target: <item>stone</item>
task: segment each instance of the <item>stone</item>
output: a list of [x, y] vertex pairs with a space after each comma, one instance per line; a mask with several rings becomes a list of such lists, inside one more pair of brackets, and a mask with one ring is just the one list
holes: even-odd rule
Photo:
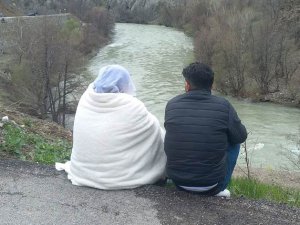
[[8, 116], [4, 116], [3, 118], [2, 116], [2, 122], [8, 122], [9, 120]]

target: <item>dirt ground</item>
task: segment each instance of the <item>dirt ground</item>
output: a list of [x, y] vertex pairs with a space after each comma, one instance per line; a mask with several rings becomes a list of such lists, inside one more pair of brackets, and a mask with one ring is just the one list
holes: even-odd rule
[[138, 196], [141, 197], [147, 198], [156, 203], [156, 208], [158, 212], [158, 217], [161, 223], [167, 225], [171, 224], [190, 225], [240, 225], [244, 224], [251, 225], [299, 225], [300, 223], [299, 212], [299, 208], [293, 208], [280, 204], [274, 204], [266, 201], [258, 200], [260, 201], [249, 200], [245, 198], [234, 198], [227, 200], [214, 197], [203, 197], [192, 194], [179, 191], [174, 188], [170, 189], [150, 186], [149, 188], [147, 186], [137, 190]]

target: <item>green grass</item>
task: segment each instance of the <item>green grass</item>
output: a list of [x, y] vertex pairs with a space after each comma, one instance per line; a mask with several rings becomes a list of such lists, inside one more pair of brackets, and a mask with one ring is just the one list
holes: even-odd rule
[[67, 161], [70, 157], [71, 151], [71, 143], [65, 140], [57, 139], [59, 140], [50, 140], [45, 138], [40, 135], [29, 132], [26, 130], [26, 126], [30, 127], [32, 125], [28, 122], [29, 123], [25, 123], [25, 128], [19, 126], [12, 123], [6, 123], [2, 129], [0, 137], [2, 139], [0, 143], [0, 151], [10, 155], [14, 156], [23, 160], [28, 160], [38, 162], [44, 164], [53, 164], [56, 162], [63, 162]]
[[[277, 185], [268, 184], [260, 182], [254, 179], [249, 179], [244, 177], [242, 178], [233, 178], [230, 183], [228, 189], [230, 190], [232, 197], [239, 197], [243, 196], [249, 199], [257, 200], [262, 199], [267, 200], [271, 202], [288, 204], [288, 205], [296, 207], [300, 207], [300, 190], [291, 189], [282, 187]], [[171, 188], [175, 188], [175, 184], [170, 181], [164, 187]]]
[[242, 178], [233, 178], [229, 186], [229, 190], [230, 190], [233, 196], [244, 196], [251, 199], [263, 199], [279, 203], [285, 203], [292, 206], [300, 207], [300, 191], [292, 189], [284, 188], [277, 185], [267, 184], [258, 181], [254, 179]]

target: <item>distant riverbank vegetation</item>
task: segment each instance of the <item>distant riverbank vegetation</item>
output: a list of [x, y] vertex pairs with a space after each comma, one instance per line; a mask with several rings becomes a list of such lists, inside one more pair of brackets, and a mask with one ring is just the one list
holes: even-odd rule
[[194, 38], [194, 49], [196, 59], [213, 67], [215, 74], [215, 88], [223, 93], [241, 97], [248, 97], [262, 101], [272, 101], [282, 103], [291, 103], [300, 107], [300, 72], [299, 67], [300, 49], [300, 40], [299, 15], [300, 1], [286, 0], [205, 0], [200, 1], [194, 0], [188, 0], [175, 4], [161, 3], [160, 8], [160, 16], [158, 20], [160, 24], [181, 29]]
[[43, 16], [11, 18], [4, 19], [1, 27], [0, 38], [3, 42], [4, 52], [1, 56], [0, 65], [0, 83], [2, 102], [9, 98], [10, 105], [13, 101], [13, 106], [19, 110], [43, 118], [50, 118], [55, 122], [64, 126], [66, 122], [65, 114], [75, 109], [70, 104], [73, 96], [83, 85], [84, 66], [89, 55], [107, 43], [112, 37], [114, 25], [114, 21], [113, 17], [103, 5], [97, 1], [83, 1], [79, 0], [65, 1], [46, 1], [42, 4], [30, 0], [28, 1], [19, 1], [17, 7], [20, 10], [30, 7], [31, 4], [44, 14], [67, 12], [72, 14], [62, 14], [54, 16]]

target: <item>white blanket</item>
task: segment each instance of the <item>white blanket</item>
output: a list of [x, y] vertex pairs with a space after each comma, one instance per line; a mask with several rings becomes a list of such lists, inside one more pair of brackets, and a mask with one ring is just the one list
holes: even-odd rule
[[56, 164], [57, 169], [63, 169], [68, 173], [68, 177], [74, 185], [87, 186], [102, 189], [123, 189], [134, 188], [142, 185], [155, 183], [156, 181], [164, 176], [166, 158], [163, 148], [163, 141], [162, 132], [158, 120], [151, 114], [147, 110], [143, 103], [134, 97], [127, 94], [100, 93], [95, 93], [91, 84], [81, 98], [75, 115], [73, 145], [71, 161], [64, 164]]

